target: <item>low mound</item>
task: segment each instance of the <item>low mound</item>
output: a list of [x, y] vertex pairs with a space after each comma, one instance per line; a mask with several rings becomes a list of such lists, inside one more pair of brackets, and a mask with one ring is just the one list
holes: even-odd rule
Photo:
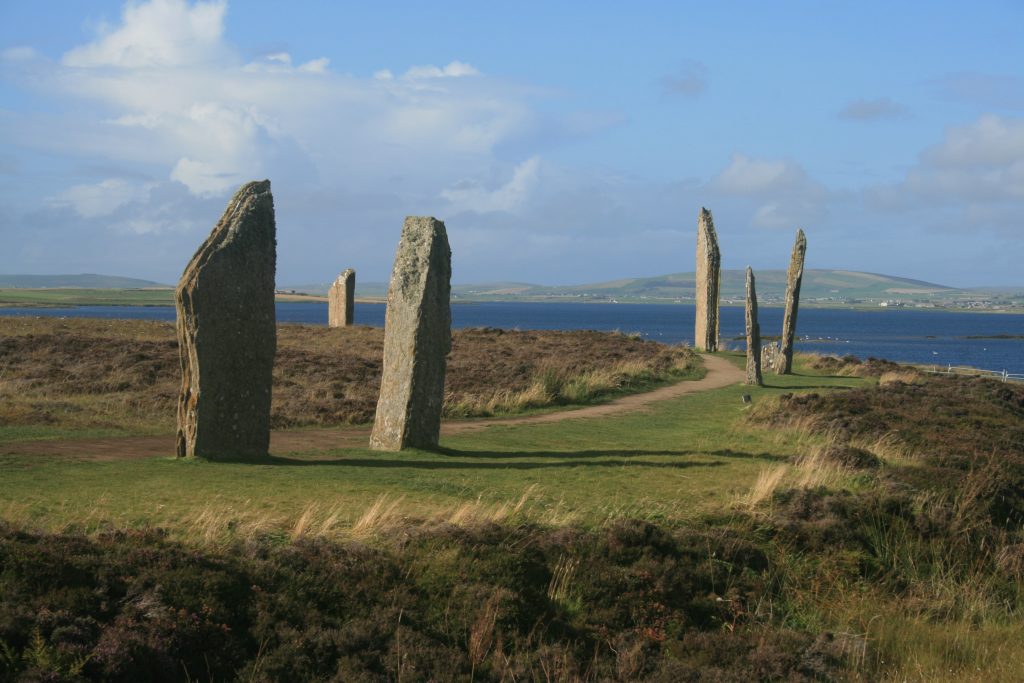
[[[174, 324], [148, 321], [38, 318], [5, 318], [0, 346], [0, 423], [75, 429], [117, 429], [140, 433], [172, 431], [180, 374]], [[446, 385], [447, 416], [478, 416], [567, 403], [584, 403], [698, 372], [698, 357], [689, 350], [615, 333], [469, 329], [454, 332]], [[372, 421], [380, 384], [383, 335], [382, 328], [355, 327], [340, 329], [291, 324], [278, 327], [278, 349], [274, 374], [272, 427], [353, 424]]]
[[808, 353], [810, 367], [819, 372], [845, 376], [868, 377], [880, 377], [887, 373], [899, 372], [904, 374], [917, 372], [908, 366], [904, 366], [889, 360], [870, 357], [865, 361], [853, 355], [839, 356], [815, 356]]
[[[884, 555], [875, 560], [907, 562], [906, 566], [886, 568], [903, 581], [939, 566], [954, 576], [998, 577], [997, 581], [1020, 582], [1024, 532], [1024, 386], [982, 379], [919, 376], [917, 383], [895, 382], [830, 394], [787, 394], [749, 414], [750, 422], [776, 428], [792, 428], [810, 435], [827, 435], [831, 442], [822, 449], [824, 461], [847, 468], [871, 468], [880, 459], [886, 466], [871, 470], [872, 486], [863, 491], [831, 493], [823, 489], [777, 492], [774, 514], [801, 529], [797, 536], [821, 537], [823, 528], [835, 530], [828, 544], [841, 545], [841, 538], [861, 536], [854, 544]], [[906, 535], [889, 547], [879, 547], [879, 539], [871, 535], [880, 527], [888, 535], [893, 528]], [[898, 544], [907, 557], [888, 556]], [[1006, 589], [1006, 584], [993, 584], [993, 592]], [[930, 544], [942, 544], [939, 553]], [[819, 547], [808, 540], [807, 549]], [[1019, 600], [1017, 589], [1008, 592]]]

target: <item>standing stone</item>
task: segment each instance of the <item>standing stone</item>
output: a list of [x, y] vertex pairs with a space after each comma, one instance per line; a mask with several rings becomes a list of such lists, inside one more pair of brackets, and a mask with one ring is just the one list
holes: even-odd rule
[[748, 266], [746, 270], [746, 335], [747, 341], [746, 364], [746, 384], [762, 386], [760, 335], [759, 330], [755, 281], [752, 269]]
[[451, 342], [450, 292], [451, 254], [444, 223], [432, 217], [406, 217], [397, 251], [388, 291], [385, 326], [383, 374], [370, 445], [373, 450], [396, 451], [409, 447], [430, 449], [438, 446], [447, 356]]
[[781, 341], [780, 357], [775, 367], [777, 374], [791, 374], [793, 352], [796, 330], [800, 291], [807, 245], [805, 235], [802, 229], [798, 229], [787, 274], [787, 285], [783, 326]]
[[702, 351], [713, 352], [718, 350], [719, 336], [719, 301], [721, 261], [717, 237], [711, 212], [701, 207], [698, 220], [696, 262], [696, 302], [695, 349]]
[[276, 244], [275, 215], [269, 180], [246, 183], [230, 201], [222, 217], [186, 267], [176, 290], [177, 332], [182, 379], [177, 412], [177, 456], [213, 459], [264, 456], [268, 454], [272, 375], [276, 344], [275, 288]]
[[330, 328], [351, 326], [353, 324], [354, 310], [355, 270], [349, 268], [339, 275], [330, 288], [328, 295], [329, 309], [329, 319], [328, 323]]
[[780, 348], [778, 344], [770, 341], [766, 343], [762, 342], [761, 351], [761, 359], [762, 371], [771, 370], [777, 370], [781, 361]]

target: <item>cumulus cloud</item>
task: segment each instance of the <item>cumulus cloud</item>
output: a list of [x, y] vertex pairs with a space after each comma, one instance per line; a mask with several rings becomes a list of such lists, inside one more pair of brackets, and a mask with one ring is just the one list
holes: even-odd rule
[[925, 151], [923, 157], [926, 162], [951, 167], [1012, 167], [1024, 161], [1024, 119], [1006, 118], [990, 114], [981, 116], [977, 121], [968, 125], [949, 129], [943, 142], [937, 146]]
[[943, 141], [923, 151], [918, 162], [908, 171], [903, 181], [897, 184], [875, 188], [871, 193], [874, 200], [882, 205], [912, 207], [921, 201], [944, 203], [968, 202], [977, 212], [979, 203], [1024, 199], [1024, 119], [1006, 118], [988, 114], [968, 125], [950, 128], [945, 134]]
[[327, 73], [329, 62], [328, 58], [317, 58], [304, 63], [298, 66], [293, 66], [292, 56], [286, 52], [276, 52], [265, 55], [262, 59], [251, 62], [243, 67], [243, 71], [254, 73], [283, 73], [294, 72], [319, 74]]
[[127, 3], [123, 10], [121, 27], [105, 27], [97, 40], [69, 51], [63, 58], [64, 65], [83, 68], [108, 66], [128, 68], [149, 67], [167, 67], [200, 64], [223, 56], [222, 38], [227, 4], [225, 0], [201, 1], [190, 7], [185, 0], [154, 0], [143, 4]]
[[920, 216], [917, 220], [931, 228], [948, 232], [970, 230], [973, 234], [983, 230], [1005, 234], [1020, 234], [1020, 216], [1024, 214], [1024, 119], [987, 114], [966, 125], [948, 128], [940, 142], [924, 150], [900, 182], [868, 188], [865, 193], [867, 204], [876, 209], [914, 213]]
[[500, 211], [511, 211], [525, 202], [531, 190], [537, 184], [541, 162], [538, 157], [533, 157], [518, 165], [514, 170], [512, 177], [507, 183], [493, 190], [486, 189], [476, 180], [464, 180], [441, 192], [441, 197], [450, 202], [456, 211], [470, 211], [481, 213]]
[[81, 217], [90, 218], [110, 215], [119, 208], [130, 202], [147, 200], [152, 185], [143, 183], [133, 183], [122, 179], [112, 178], [93, 184], [81, 184], [70, 187], [52, 201], [56, 204], [70, 205]]
[[[542, 190], [553, 196], [568, 197], [581, 181], [576, 173], [553, 175], [535, 154], [535, 146], [592, 135], [618, 122], [610, 113], [568, 109], [552, 113], [536, 102], [555, 95], [546, 91], [489, 77], [464, 59], [439, 65], [421, 64], [360, 76], [331, 69], [327, 58], [299, 58], [283, 48], [244, 60], [226, 38], [227, 4], [217, 1], [156, 0], [127, 4], [118, 21], [97, 31], [96, 37], [53, 62], [26, 48], [4, 53], [4, 74], [54, 105], [46, 111], [1, 112], [0, 141], [26, 158], [43, 153], [68, 161], [62, 184], [36, 200], [26, 200], [18, 225], [62, 227], [72, 239], [97, 239], [111, 232], [160, 245], [140, 255], [135, 270], [143, 268], [143, 257], [156, 264], [184, 261], [218, 215], [228, 194], [247, 179], [272, 178], [282, 234], [279, 253], [282, 270], [336, 269], [336, 255], [318, 247], [344, 223], [346, 249], [385, 265], [394, 245], [380, 238], [406, 214], [462, 215], [464, 234], [489, 234], [498, 246], [496, 215], [534, 221], [540, 234], [549, 229]], [[507, 249], [480, 247], [482, 269], [507, 261]], [[599, 215], [605, 208], [603, 187], [593, 187], [580, 197]], [[507, 227], [513, 243], [525, 249], [519, 224]], [[561, 226], [589, 224], [576, 215]], [[26, 234], [44, 240], [44, 232], [26, 228]], [[104, 171], [81, 171], [83, 161]], [[87, 252], [68, 250], [72, 261]]]
[[662, 85], [667, 93], [691, 97], [699, 95], [707, 89], [706, 74], [707, 70], [705, 65], [698, 61], [690, 61], [685, 64], [675, 73], [662, 78]]
[[458, 61], [452, 61], [443, 68], [432, 65], [414, 66], [410, 68], [403, 74], [403, 78], [410, 79], [423, 79], [456, 78], [480, 75], [480, 72], [470, 64]]
[[[368, 78], [331, 73], [327, 57], [297, 63], [288, 51], [276, 51], [244, 64], [223, 37], [228, 5], [222, 1], [153, 0], [125, 5], [119, 25], [103, 27], [94, 41], [67, 51], [59, 65], [50, 64], [32, 74], [36, 87], [80, 103], [93, 103], [105, 114], [96, 120], [79, 111], [72, 128], [44, 131], [46, 120], [24, 116], [11, 129], [21, 143], [93, 156], [100, 148], [107, 159], [161, 165], [168, 180], [182, 183], [197, 197], [224, 195], [244, 180], [288, 172], [295, 181], [315, 182], [329, 176], [367, 187], [387, 177], [393, 181], [395, 172], [431, 174], [438, 184], [455, 182], [452, 175], [488, 166], [492, 150], [500, 143], [537, 125], [526, 90], [487, 79], [468, 62], [454, 60], [444, 66], [414, 65], [397, 79], [385, 69]], [[29, 53], [8, 51], [9, 63]]]
[[792, 228], [796, 225], [819, 221], [823, 218], [828, 194], [823, 186], [809, 177], [800, 164], [791, 160], [756, 159], [738, 153], [733, 155], [728, 166], [708, 183], [709, 190], [726, 195], [747, 199], [756, 206], [750, 222], [756, 227], [769, 228]]
[[874, 99], [860, 99], [849, 102], [839, 113], [840, 118], [853, 121], [866, 121], [898, 118], [907, 114], [903, 106], [897, 103], [887, 96]]
[[23, 62], [33, 60], [39, 56], [33, 48], [26, 46], [15, 46], [0, 51], [0, 61], [11, 62]]
[[774, 160], [756, 159], [738, 153], [732, 155], [729, 165], [711, 181], [711, 187], [726, 194], [745, 195], [776, 193], [804, 185], [808, 182], [807, 175], [800, 165], [790, 160]]

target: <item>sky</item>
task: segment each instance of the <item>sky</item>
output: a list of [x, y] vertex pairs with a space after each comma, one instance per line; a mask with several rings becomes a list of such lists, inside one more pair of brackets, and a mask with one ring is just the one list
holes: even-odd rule
[[0, 0], [0, 273], [105, 273], [174, 283], [241, 183], [270, 178], [277, 216], [278, 285], [326, 282], [350, 266], [362, 281], [386, 282], [405, 215], [433, 215], [447, 223], [455, 283], [521, 282], [567, 284], [693, 271], [698, 210], [713, 211], [725, 268], [785, 269], [797, 227], [808, 233], [807, 266], [884, 273], [958, 286], [1024, 286], [1024, 4], [1018, 0], [962, 2], [530, 2], [454, 2], [210, 1]]

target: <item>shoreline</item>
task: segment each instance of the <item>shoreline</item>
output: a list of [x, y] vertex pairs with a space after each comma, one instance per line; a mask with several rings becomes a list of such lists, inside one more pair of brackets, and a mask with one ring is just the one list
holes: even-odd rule
[[[836, 305], [813, 302], [801, 302], [800, 309], [837, 310], [859, 312], [877, 312], [888, 313], [898, 311], [906, 312], [910, 311], [927, 313], [938, 312], [965, 314], [983, 314], [1024, 315], [1024, 308], [969, 308], [938, 306], [901, 306], [887, 307], [865, 304]], [[128, 307], [174, 307], [174, 301], [120, 301], [99, 299], [95, 301], [5, 301], [0, 298], [0, 308], [19, 309], [34, 309], [79, 308], [93, 306]], [[650, 301], [568, 300], [544, 298], [532, 299], [468, 299], [453, 296], [451, 305], [460, 305], [494, 303], [550, 304], [672, 306], [692, 307], [695, 303], [686, 301]], [[327, 303], [327, 297], [315, 295], [276, 295], [275, 303]], [[354, 302], [362, 304], [386, 304], [386, 297], [357, 297]], [[759, 307], [765, 309], [783, 309], [784, 303], [759, 303]], [[732, 301], [720, 304], [721, 308], [742, 309], [744, 304]]]

